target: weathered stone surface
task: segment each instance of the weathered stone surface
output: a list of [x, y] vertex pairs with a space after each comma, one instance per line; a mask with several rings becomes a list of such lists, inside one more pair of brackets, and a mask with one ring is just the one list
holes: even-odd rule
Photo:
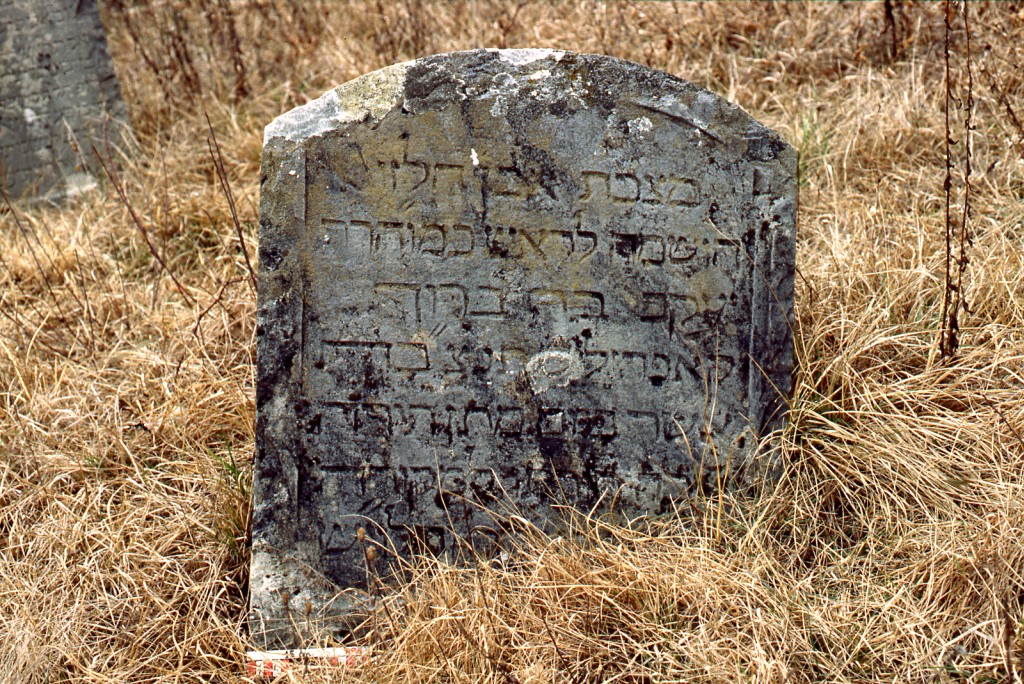
[[269, 645], [288, 644], [318, 619], [357, 608], [369, 577], [365, 549], [376, 544], [375, 572], [385, 574], [391, 554], [424, 549], [451, 557], [469, 547], [488, 553], [500, 542], [503, 524], [480, 508], [518, 512], [535, 521], [555, 519], [550, 506], [561, 503], [630, 515], [671, 511], [673, 498], [719, 481], [727, 463], [734, 473], [751, 459], [759, 437], [779, 425], [790, 383], [796, 189], [794, 150], [740, 109], [697, 86], [616, 58], [541, 50], [479, 51], [441, 55], [390, 67], [350, 82], [279, 118], [266, 128], [262, 181], [258, 331], [257, 431], [251, 627]]
[[90, 162], [92, 141], [103, 141], [108, 134], [115, 144], [120, 140], [118, 126], [110, 126], [111, 120], [122, 122], [127, 119], [109, 56], [95, 0], [0, 0], [0, 183], [13, 197], [25, 194], [46, 195], [55, 198], [77, 194], [96, 184], [91, 175], [97, 172], [82, 163], [82, 159]]

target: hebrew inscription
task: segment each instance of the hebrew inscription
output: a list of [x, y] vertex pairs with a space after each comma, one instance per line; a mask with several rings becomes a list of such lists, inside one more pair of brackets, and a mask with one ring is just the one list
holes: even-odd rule
[[[396, 554], [489, 554], [501, 546], [512, 513], [542, 525], [556, 524], [558, 504], [631, 516], [671, 512], [675, 499], [744, 469], [763, 435], [779, 426], [789, 389], [795, 209], [795, 154], [776, 135], [721, 98], [677, 79], [613, 58], [534, 50], [478, 51], [436, 56], [376, 72], [345, 85], [268, 125], [263, 160], [258, 346], [258, 405], [253, 564], [253, 629], [272, 645], [286, 639], [288, 611], [279, 596], [308, 602], [325, 616], [352, 609], [354, 598], [338, 589], [366, 590], [371, 573], [386, 573]], [[305, 587], [311, 573], [328, 581], [329, 588]]]

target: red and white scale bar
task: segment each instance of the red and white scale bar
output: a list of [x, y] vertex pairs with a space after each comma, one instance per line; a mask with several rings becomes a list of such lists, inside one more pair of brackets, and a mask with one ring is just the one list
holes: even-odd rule
[[342, 647], [338, 648], [329, 648], [259, 651], [247, 651], [247, 670], [249, 675], [256, 678], [271, 678], [280, 676], [294, 668], [314, 667], [319, 669], [325, 667], [360, 667], [369, 661], [369, 647]]

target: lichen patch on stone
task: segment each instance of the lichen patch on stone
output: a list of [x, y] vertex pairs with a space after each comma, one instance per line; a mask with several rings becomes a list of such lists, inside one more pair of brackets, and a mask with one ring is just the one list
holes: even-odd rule
[[521, 66], [547, 58], [551, 58], [557, 61], [564, 57], [565, 52], [548, 49], [530, 48], [528, 49], [508, 49], [498, 50], [499, 58], [503, 61], [517, 66]]
[[584, 370], [582, 361], [577, 353], [559, 349], [547, 349], [533, 356], [526, 365], [526, 370], [534, 394], [539, 394], [555, 387], [565, 387], [583, 376]]
[[390, 111], [401, 99], [404, 89], [406, 72], [415, 62], [403, 62], [362, 76], [325, 93], [320, 97], [277, 118], [264, 128], [264, 145], [277, 137], [298, 143], [315, 136], [323, 134], [341, 125], [360, 122], [369, 117], [380, 119]]

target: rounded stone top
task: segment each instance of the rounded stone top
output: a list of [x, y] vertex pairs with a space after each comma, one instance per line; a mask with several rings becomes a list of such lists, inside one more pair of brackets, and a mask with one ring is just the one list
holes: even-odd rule
[[636, 63], [604, 55], [575, 53], [563, 50], [532, 48], [528, 49], [480, 49], [439, 54], [388, 66], [337, 86], [317, 98], [278, 117], [265, 128], [265, 144], [278, 138], [297, 144], [352, 123], [381, 119], [395, 109], [407, 114], [442, 110], [470, 99], [493, 100], [491, 112], [496, 118], [514, 116], [521, 107], [541, 106], [556, 114], [590, 108], [611, 113], [621, 101], [629, 101], [701, 132], [708, 140], [731, 147], [739, 143], [752, 158], [766, 160], [796, 153], [783, 140], [736, 105], [707, 90], [675, 76]]

